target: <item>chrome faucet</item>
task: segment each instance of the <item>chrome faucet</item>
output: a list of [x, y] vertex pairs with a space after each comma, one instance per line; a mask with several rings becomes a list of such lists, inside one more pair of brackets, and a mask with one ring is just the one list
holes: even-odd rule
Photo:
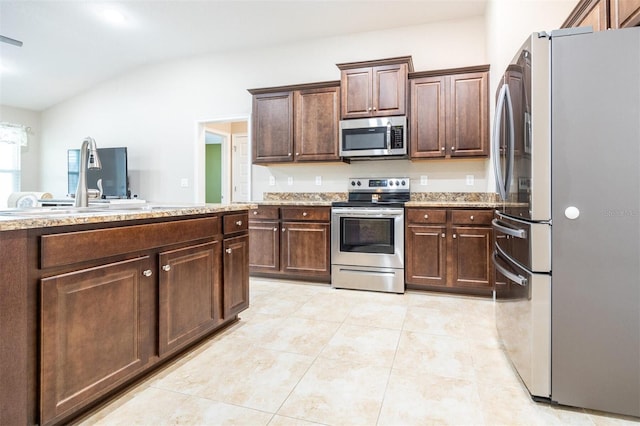
[[101, 163], [97, 151], [97, 147], [94, 139], [90, 137], [86, 137], [83, 142], [80, 151], [81, 157], [79, 171], [78, 183], [75, 195], [75, 201], [74, 206], [79, 207], [87, 207], [88, 205], [87, 169], [101, 169]]

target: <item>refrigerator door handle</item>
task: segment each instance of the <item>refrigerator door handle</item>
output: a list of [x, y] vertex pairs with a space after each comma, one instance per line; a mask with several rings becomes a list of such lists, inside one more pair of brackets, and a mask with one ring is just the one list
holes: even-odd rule
[[504, 222], [497, 219], [493, 219], [492, 224], [494, 228], [502, 233], [518, 238], [523, 239], [527, 239], [527, 234], [526, 230], [513, 228], [509, 226]]
[[511, 272], [498, 263], [497, 256], [495, 250], [492, 255], [493, 264], [498, 271], [507, 278], [511, 281], [523, 287], [527, 286], [528, 282], [527, 278], [517, 274]]
[[[513, 150], [514, 148], [514, 131], [513, 108], [511, 100], [510, 92], [507, 82], [501, 86], [498, 96], [498, 100], [495, 111], [495, 117], [493, 131], [493, 153], [494, 171], [499, 194], [502, 200], [506, 200], [509, 191], [510, 181], [512, 177]], [[507, 157], [506, 169], [504, 172], [501, 167], [500, 138], [500, 129], [502, 125], [502, 112], [505, 107], [505, 103], [507, 108], [508, 132], [508, 143], [505, 154]]]

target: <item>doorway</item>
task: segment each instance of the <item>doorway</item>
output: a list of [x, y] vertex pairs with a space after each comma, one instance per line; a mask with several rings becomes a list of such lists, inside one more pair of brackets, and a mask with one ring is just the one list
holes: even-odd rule
[[205, 183], [197, 193], [197, 202], [217, 203], [245, 202], [250, 200], [250, 171], [248, 137], [248, 118], [242, 118], [225, 120], [213, 120], [199, 123], [200, 135], [198, 152], [202, 155], [198, 155], [197, 166], [202, 167], [203, 173], [196, 172], [197, 181]]

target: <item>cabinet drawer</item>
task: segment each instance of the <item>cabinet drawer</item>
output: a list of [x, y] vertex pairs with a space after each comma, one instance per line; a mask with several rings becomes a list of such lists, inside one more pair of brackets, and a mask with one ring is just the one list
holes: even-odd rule
[[215, 237], [220, 231], [219, 221], [218, 217], [178, 220], [169, 222], [72, 232], [52, 235], [42, 235], [40, 243], [40, 267], [44, 268], [67, 265], [150, 249], [157, 247]]
[[446, 209], [433, 209], [415, 208], [407, 209], [407, 222], [410, 224], [442, 224], [446, 223]]
[[281, 220], [293, 220], [316, 221], [324, 221], [329, 222], [330, 218], [330, 208], [320, 207], [283, 207], [281, 210]]
[[252, 209], [249, 213], [249, 219], [279, 219], [279, 207], [275, 206], [260, 206], [256, 209]]
[[224, 235], [244, 231], [248, 230], [248, 213], [241, 213], [239, 214], [231, 214], [223, 216], [223, 231]]
[[494, 212], [493, 210], [452, 210], [452, 224], [459, 225], [490, 225], [493, 218]]

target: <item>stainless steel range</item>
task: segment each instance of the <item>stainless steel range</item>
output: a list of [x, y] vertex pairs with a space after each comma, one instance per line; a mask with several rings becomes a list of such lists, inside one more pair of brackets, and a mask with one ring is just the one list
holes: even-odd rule
[[331, 269], [332, 287], [399, 293], [404, 293], [404, 205], [410, 198], [410, 180], [406, 177], [392, 178], [350, 178], [348, 185], [348, 202], [333, 202], [332, 207], [332, 225]]

